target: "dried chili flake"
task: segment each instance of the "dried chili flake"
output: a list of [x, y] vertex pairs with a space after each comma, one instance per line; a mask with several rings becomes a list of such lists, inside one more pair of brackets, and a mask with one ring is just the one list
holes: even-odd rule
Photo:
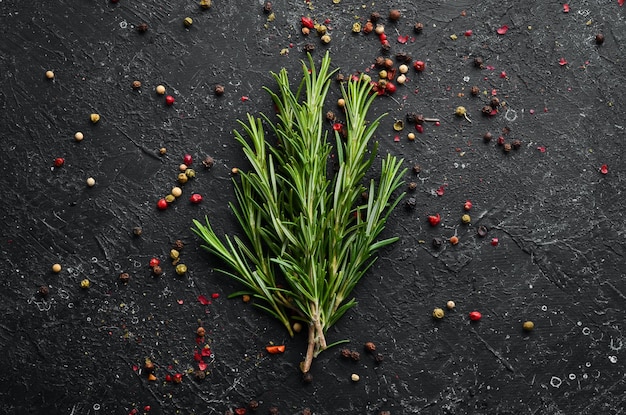
[[249, 101], [249, 97], [247, 96], [242, 96], [241, 98], [241, 102], [244, 102]]
[[207, 369], [208, 365], [203, 361], [200, 361], [198, 364], [198, 366], [199, 370], [203, 371]]
[[607, 164], [603, 164], [600, 168], [600, 172], [604, 175], [608, 174], [608, 168]]
[[205, 347], [203, 347], [201, 351], [201, 355], [204, 357], [207, 357], [211, 355], [213, 353], [208, 345], [205, 345]]
[[568, 63], [566, 59], [562, 57], [561, 59], [560, 57], [559, 64], [560, 66], [564, 66]]
[[283, 345], [272, 345], [270, 346], [266, 346], [266, 349], [268, 353], [273, 354], [283, 353], [285, 350], [285, 346]]
[[201, 304], [206, 305], [210, 304], [210, 302], [203, 294], [199, 295], [197, 299]]
[[569, 13], [570, 9], [570, 8], [569, 4], [565, 3], [567, 4], [563, 4], [563, 12], [565, 13]]
[[406, 44], [408, 42], [409, 38], [409, 36], [404, 36], [400, 35], [399, 37], [398, 35], [397, 41], [402, 44]]
[[310, 29], [314, 29], [315, 24], [314, 23], [313, 19], [306, 17], [302, 16], [304, 17], [301, 17], [301, 22], [302, 26], [307, 28]]
[[538, 150], [542, 153], [545, 153], [546, 151], [546, 147], [544, 146], [538, 146], [537, 149]]
[[398, 142], [400, 141], [400, 137], [399, 135], [395, 135], [394, 138], [394, 142]]
[[505, 71], [501, 71], [500, 76], [500, 78], [506, 78], [507, 76], [507, 75]]
[[195, 350], [194, 353], [194, 360], [199, 361], [197, 362], [202, 361], [202, 353], [197, 350]]
[[473, 32], [471, 29], [470, 30], [466, 30], [464, 33], [465, 38], [466, 37], [468, 37], [472, 36]]
[[220, 294], [218, 293], [212, 293], [211, 296], [214, 300], [215, 299], [219, 298]]
[[443, 185], [441, 186], [436, 190], [436, 194], [439, 196], [443, 196], [445, 192], [445, 188]]
[[506, 34], [509, 28], [507, 25], [504, 25], [497, 29], [497, 34], [502, 35]]

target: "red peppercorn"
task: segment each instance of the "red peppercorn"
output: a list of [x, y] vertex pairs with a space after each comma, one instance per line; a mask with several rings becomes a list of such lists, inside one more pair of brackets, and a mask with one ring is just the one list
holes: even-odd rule
[[176, 383], [181, 383], [182, 381], [182, 374], [178, 373], [175, 373], [173, 377], [173, 382]]
[[165, 381], [168, 382], [172, 382], [172, 380], [173, 380], [171, 375], [169, 374], [168, 373], [165, 377]]
[[63, 166], [65, 162], [64, 158], [59, 157], [55, 159], [54, 162], [53, 161], [55, 167], [61, 167]]
[[480, 312], [476, 311], [473, 311], [469, 313], [469, 317], [471, 321], [478, 321], [482, 318], [482, 314]]
[[395, 84], [391, 83], [392, 82], [387, 82], [385, 85], [385, 89], [387, 93], [391, 94], [395, 93], [397, 89]]
[[467, 211], [471, 210], [472, 206], [473, 206], [471, 201], [469, 200], [467, 200], [464, 205], [464, 210]]
[[428, 216], [428, 220], [431, 226], [438, 226], [441, 221], [441, 219], [440, 214], [437, 213], [436, 215], [432, 215]]
[[218, 293], [212, 293], [211, 297], [213, 298], [211, 299], [215, 299], [219, 298], [220, 294]]
[[416, 124], [416, 127], [415, 127], [418, 133], [420, 133], [420, 134], [424, 132], [424, 128], [422, 124]]
[[420, 72], [425, 70], [425, 66], [426, 66], [425, 62], [421, 61], [417, 60], [419, 61], [415, 61], [413, 65], [415, 70]]
[[505, 138], [503, 136], [499, 136], [497, 139], [497, 144], [501, 146], [505, 144]]
[[491, 244], [493, 246], [497, 246], [499, 243], [499, 239], [494, 237], [493, 239], [492, 237]]
[[247, 412], [246, 408], [245, 408], [239, 407], [241, 408], [236, 408], [234, 411], [236, 415], [245, 415]]
[[163, 198], [161, 199], [159, 199], [157, 203], [157, 207], [159, 210], [163, 210], [167, 209], [168, 205], [167, 201]]
[[387, 40], [387, 36], [384, 32], [379, 35], [379, 39], [381, 42], [381, 43]]
[[185, 165], [190, 166], [193, 162], [193, 157], [189, 154], [185, 154], [183, 158], [183, 162]]
[[191, 203], [197, 204], [201, 202], [203, 198], [202, 197], [200, 194], [196, 193], [195, 193], [191, 195], [190, 199], [189, 199]]
[[175, 98], [173, 96], [169, 95], [167, 95], [165, 99], [167, 105], [170, 106], [174, 104], [175, 100]]
[[157, 258], [151, 258], [149, 262], [149, 266], [150, 268], [154, 268], [155, 266], [159, 266], [160, 264], [160, 260]]

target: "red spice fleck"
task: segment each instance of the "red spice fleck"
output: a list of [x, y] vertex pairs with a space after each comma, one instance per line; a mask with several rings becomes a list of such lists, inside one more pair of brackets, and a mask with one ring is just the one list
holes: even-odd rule
[[379, 39], [381, 42], [381, 43], [387, 40], [387, 36], [384, 32], [379, 35]]
[[468, 37], [472, 36], [473, 32], [472, 30], [466, 30], [464, 33], [465, 38], [466, 37]]
[[439, 196], [443, 196], [445, 192], [445, 188], [443, 185], [441, 186], [436, 190], [436, 194]]
[[220, 294], [218, 293], [212, 293], [211, 296], [214, 300], [215, 299], [219, 298]]
[[560, 57], [559, 64], [560, 66], [564, 66], [568, 63], [566, 59], [562, 57], [561, 59]]
[[402, 44], [406, 44], [408, 42], [409, 38], [409, 36], [400, 36], [402, 35], [398, 36], [397, 41]]
[[344, 126], [340, 123], [334, 123], [333, 126], [333, 130], [336, 131], [341, 131], [341, 130], [343, 127]]
[[241, 408], [236, 408], [234, 411], [236, 415], [245, 415], [247, 411], [246, 408], [240, 407]]
[[438, 213], [435, 215], [429, 215], [428, 218], [429, 224], [432, 226], [436, 226], [440, 224], [441, 220], [440, 214]]
[[65, 162], [64, 158], [59, 157], [54, 160], [54, 166], [57, 167], [61, 167], [63, 166]]
[[600, 172], [604, 175], [608, 174], [608, 168], [607, 164], [603, 164], [600, 168]]
[[541, 153], [545, 153], [546, 151], [546, 147], [544, 146], [538, 146], [537, 148]]
[[419, 61], [415, 61], [413, 65], [415, 70], [420, 72], [425, 70], [425, 66], [426, 66], [425, 62], [418, 60]]
[[151, 406], [150, 405], [146, 405], [145, 407], [144, 405], [144, 409], [143, 407], [144, 412], [149, 412], [151, 410]]
[[203, 357], [207, 357], [211, 355], [213, 353], [208, 345], [206, 345], [202, 348], [201, 353], [201, 354]]
[[307, 28], [310, 29], [314, 29], [314, 23], [313, 19], [306, 17], [302, 16], [304, 17], [301, 17], [301, 22], [302, 26]]
[[169, 374], [168, 373], [165, 377], [165, 381], [168, 382], [172, 382], [172, 376]]
[[183, 162], [185, 165], [190, 166], [193, 162], [193, 157], [189, 154], [185, 154], [183, 158]]
[[424, 128], [423, 125], [419, 124], [416, 124], [416, 127], [415, 127], [418, 133], [420, 133], [420, 134], [424, 132]]
[[473, 311], [469, 313], [469, 317], [471, 321], [478, 321], [482, 318], [482, 314], [480, 312], [476, 311]]
[[204, 305], [208, 305], [210, 303], [208, 299], [203, 295], [202, 294], [197, 297], [197, 298], [200, 303]]
[[398, 142], [400, 141], [400, 137], [399, 135], [395, 135], [394, 138], [394, 142]]
[[471, 201], [469, 200], [467, 200], [464, 204], [464, 210], [467, 211], [471, 210], [472, 206], [473, 206]]
[[569, 13], [570, 9], [570, 8], [569, 4], [565, 3], [567, 4], [563, 4], [563, 12], [565, 13]]
[[173, 377], [173, 382], [176, 383], [181, 383], [183, 378], [183, 375], [180, 373], [175, 373]]
[[618, 0], [618, 4], [620, 7], [624, 5], [625, 1], [626, 0]]
[[534, 109], [530, 109], [529, 111], [530, 115], [532, 115], [536, 112], [535, 111]]
[[499, 239], [494, 237], [494, 238], [491, 239], [491, 245], [493, 246], [497, 246], [499, 243]]
[[244, 102], [249, 101], [249, 97], [247, 96], [242, 96], [241, 98], [241, 102]]
[[507, 76], [507, 75], [505, 71], [501, 71], [500, 76], [500, 78], [506, 78]]
[[160, 265], [160, 260], [157, 258], [151, 258], [149, 262], [149, 267], [152, 268]]
[[208, 366], [205, 362], [201, 361], [198, 364], [198, 366], [199, 370], [204, 371]]
[[502, 35], [506, 34], [509, 28], [507, 25], [504, 25], [497, 29], [497, 34]]
[[165, 97], [165, 101], [168, 106], [170, 106], [174, 104], [175, 100], [174, 96], [168, 95]]

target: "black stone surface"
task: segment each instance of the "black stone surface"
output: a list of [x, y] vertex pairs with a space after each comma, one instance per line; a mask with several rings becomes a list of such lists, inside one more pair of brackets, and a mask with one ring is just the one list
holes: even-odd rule
[[[257, 400], [262, 415], [275, 405], [282, 414], [300, 414], [306, 406], [316, 414], [501, 414], [621, 414], [626, 413], [624, 235], [624, 125], [626, 11], [617, 0], [564, 4], [556, 1], [423, 1], [417, 2], [273, 1], [274, 20], [264, 13], [262, 1], [216, 1], [205, 11], [194, 1], [34, 1], [0, 0], [0, 178], [4, 207], [0, 213], [0, 303], [4, 312], [0, 324], [0, 414], [223, 414]], [[311, 384], [303, 383], [298, 368], [306, 349], [304, 334], [291, 340], [278, 324], [249, 304], [226, 297], [239, 287], [214, 269], [220, 264], [202, 252], [190, 222], [208, 215], [214, 226], [231, 235], [239, 230], [227, 204], [234, 201], [231, 167], [247, 168], [231, 132], [245, 115], [274, 112], [263, 86], [274, 86], [269, 73], [286, 66], [297, 80], [305, 43], [314, 44], [316, 62], [326, 49], [345, 76], [361, 70], [375, 76], [374, 59], [383, 54], [376, 34], [351, 33], [353, 22], [364, 23], [373, 11], [380, 12], [391, 46], [390, 57], [401, 51], [427, 64], [425, 72], [408, 71], [409, 81], [393, 95], [377, 97], [371, 116], [388, 113], [378, 131], [379, 157], [389, 153], [405, 158], [407, 183], [416, 182], [414, 209], [395, 209], [384, 235], [400, 235], [400, 242], [381, 252], [379, 260], [353, 293], [360, 303], [327, 333], [329, 341], [351, 340], [347, 347], [361, 352], [360, 362], [342, 359], [336, 346], [314, 360]], [[163, 212], [155, 204], [175, 186], [178, 167], [185, 153], [193, 155], [197, 177], [183, 186], [183, 196]], [[414, 141], [391, 127], [410, 111], [441, 119], [440, 127], [428, 122]], [[206, 379], [194, 381], [197, 325], [205, 326], [212, 356], [206, 357]], [[300, 16], [309, 16], [329, 27], [332, 41], [325, 47], [316, 35], [300, 34]], [[167, 257], [176, 239], [184, 241], [181, 259], [190, 271], [179, 277]], [[498, 114], [484, 117], [480, 112], [494, 94], [501, 100]], [[452, 299], [457, 308], [436, 322], [430, 313]], [[151, 257], [161, 258], [164, 274], [153, 278], [147, 265]], [[522, 145], [506, 154], [495, 138], [502, 135], [509, 144], [518, 138]], [[147, 357], [155, 363], [157, 381], [149, 381], [142, 366]], [[154, 90], [161, 83], [177, 101], [170, 107]], [[371, 340], [385, 359], [379, 363], [362, 349]], [[473, 202], [470, 225], [460, 223], [467, 199]], [[286, 344], [285, 354], [267, 355], [265, 345]], [[328, 109], [333, 111], [341, 90], [331, 87]], [[426, 216], [440, 212], [442, 225], [431, 228]], [[466, 106], [471, 122], [453, 115], [457, 106]], [[193, 191], [205, 196], [199, 206], [187, 202]], [[210, 154], [216, 162], [208, 171], [199, 162]], [[393, 7], [402, 12], [395, 24], [386, 18]], [[470, 323], [468, 312], [480, 310], [483, 320]], [[165, 382], [166, 375], [183, 374], [182, 383]], [[532, 333], [521, 330], [526, 319], [536, 323]], [[212, 93], [218, 83], [226, 87], [223, 97]], [[125, 286], [117, 277], [124, 271], [132, 276]], [[485, 238], [476, 236], [480, 224], [489, 228]], [[474, 57], [483, 57], [484, 69], [474, 67]], [[102, 115], [97, 125], [89, 121], [91, 112]], [[57, 156], [66, 159], [62, 168], [52, 166]], [[417, 21], [424, 23], [422, 34], [412, 32]], [[82, 143], [72, 139], [77, 130], [85, 133]], [[63, 264], [60, 274], [50, 272], [53, 263]], [[489, 130], [495, 137], [487, 144], [481, 137]], [[85, 277], [92, 282], [89, 290], [79, 287]], [[37, 294], [40, 286], [48, 286], [48, 297]], [[606, 36], [602, 46], [594, 41], [599, 32]], [[478, 97], [469, 94], [473, 84], [481, 89]], [[431, 243], [435, 237], [444, 242], [437, 250]], [[410, 171], [415, 163], [422, 167], [418, 176]], [[94, 187], [85, 186], [88, 176], [97, 180]], [[136, 29], [143, 22], [149, 26], [143, 34]], [[503, 24], [509, 27], [507, 34], [496, 33]], [[458, 246], [447, 242], [457, 234]]]

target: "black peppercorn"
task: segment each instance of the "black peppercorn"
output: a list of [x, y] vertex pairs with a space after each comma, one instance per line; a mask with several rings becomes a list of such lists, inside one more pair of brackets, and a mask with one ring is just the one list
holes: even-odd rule
[[415, 117], [415, 123], [419, 125], [423, 124], [425, 120], [425, 117], [421, 114], [416, 114]]
[[206, 376], [206, 374], [205, 372], [198, 369], [194, 371], [194, 376], [195, 380], [200, 381], [204, 380]]
[[475, 96], [479, 95], [480, 91], [480, 90], [478, 86], [472, 86], [471, 89], [471, 93], [474, 97]]
[[359, 361], [360, 359], [360, 353], [356, 351], [351, 351], [350, 356], [351, 359], [355, 361]]
[[336, 117], [333, 111], [328, 111], [326, 114], [326, 119], [329, 121], [334, 122], [336, 119]]
[[395, 57], [397, 61], [406, 63], [410, 63], [412, 60], [411, 56], [404, 52], [399, 52], [397, 53], [396, 53]]
[[313, 381], [313, 377], [311, 373], [309, 372], [305, 372], [302, 377], [302, 381], [305, 383], [310, 383]]
[[343, 82], [345, 81], [345, 77], [344, 75], [339, 73], [339, 74], [336, 75], [336, 81], [339, 82]]
[[267, 0], [264, 4], [263, 9], [263, 13], [266, 14], [270, 14], [272, 11], [272, 3], [268, 1]]
[[406, 121], [410, 123], [415, 123], [415, 119], [417, 115], [416, 113], [407, 113], [406, 116]]
[[595, 41], [597, 45], [599, 45], [603, 44], [605, 39], [603, 34], [601, 33], [600, 33], [595, 36]]
[[176, 240], [173, 244], [173, 248], [179, 251], [183, 249], [184, 248], [184, 244], [182, 240]]
[[49, 290], [48, 286], [43, 285], [39, 287], [38, 292], [39, 295], [44, 298], [48, 296], [49, 294]]
[[145, 23], [140, 23], [137, 27], [137, 31], [140, 33], [145, 33], [148, 29], [148, 25]]
[[419, 174], [421, 171], [421, 166], [419, 164], [415, 164], [412, 169], [414, 174]]
[[134, 227], [133, 230], [133, 234], [136, 236], [141, 236], [142, 234], [142, 228], [140, 227]]
[[119, 275], [119, 279], [123, 284], [127, 284], [128, 283], [130, 279], [130, 275], [128, 273], [124, 272]]
[[364, 345], [364, 347], [365, 351], [370, 352], [370, 353], [375, 351], [376, 349], [376, 345], [372, 342], [366, 342]]
[[274, 406], [273, 406], [269, 408], [269, 414], [272, 415], [279, 415], [279, 411], [278, 407]]
[[473, 61], [474, 66], [482, 69], [484, 65], [484, 62], [482, 57], [475, 57]]
[[499, 107], [500, 106], [500, 102], [499, 98], [495, 97], [492, 97], [490, 101], [490, 106], [495, 109]]
[[400, 11], [396, 9], [392, 9], [389, 14], [389, 20], [393, 21], [397, 21], [400, 19], [401, 15]]
[[486, 142], [490, 142], [492, 140], [493, 136], [491, 132], [486, 132], [483, 136], [483, 140]]
[[376, 363], [380, 363], [384, 360], [384, 356], [382, 354], [378, 353], [375, 356], [375, 361]]
[[380, 415], [391, 415], [391, 413], [392, 412], [388, 411], [382, 410], [384, 411], [380, 411], [379, 414]]
[[410, 191], [414, 191], [417, 187], [417, 183], [415, 182], [410, 182], [408, 185], [408, 190]]
[[214, 159], [210, 156], [206, 156], [202, 163], [203, 165], [206, 169], [210, 169], [214, 164]]
[[219, 84], [214, 87], [214, 93], [216, 96], [220, 96], [224, 94], [225, 90], [224, 86]]
[[512, 144], [513, 149], [517, 150], [518, 149], [521, 147], [521, 141], [519, 139], [515, 139]]
[[303, 47], [303, 51], [308, 53], [312, 53], [315, 49], [315, 45], [311, 43], [306, 43]]
[[481, 112], [485, 115], [491, 115], [493, 108], [491, 106], [487, 105], [482, 107]]
[[390, 43], [386, 42], [388, 43], [383, 43], [381, 46], [381, 50], [383, 53], [387, 53], [391, 50], [391, 46]]
[[422, 33], [424, 27], [423, 23], [419, 22], [416, 22], [414, 26], [414, 32], [418, 34]]
[[435, 238], [432, 240], [432, 244], [433, 248], [438, 249], [442, 246], [443, 243], [441, 239], [439, 238]]
[[412, 198], [408, 198], [405, 203], [406, 208], [410, 210], [410, 209], [414, 209], [416, 206], [417, 202], [415, 198], [411, 197]]
[[376, 23], [380, 18], [381, 17], [379, 13], [377, 12], [372, 12], [369, 19], [372, 23]]
[[311, 409], [307, 408], [304, 408], [301, 413], [301, 415], [312, 415], [312, 413]]
[[351, 354], [351, 351], [349, 349], [345, 348], [340, 350], [340, 355], [345, 358], [350, 358]]
[[259, 407], [259, 402], [255, 400], [251, 400], [248, 404], [248, 408], [252, 411], [256, 411]]

